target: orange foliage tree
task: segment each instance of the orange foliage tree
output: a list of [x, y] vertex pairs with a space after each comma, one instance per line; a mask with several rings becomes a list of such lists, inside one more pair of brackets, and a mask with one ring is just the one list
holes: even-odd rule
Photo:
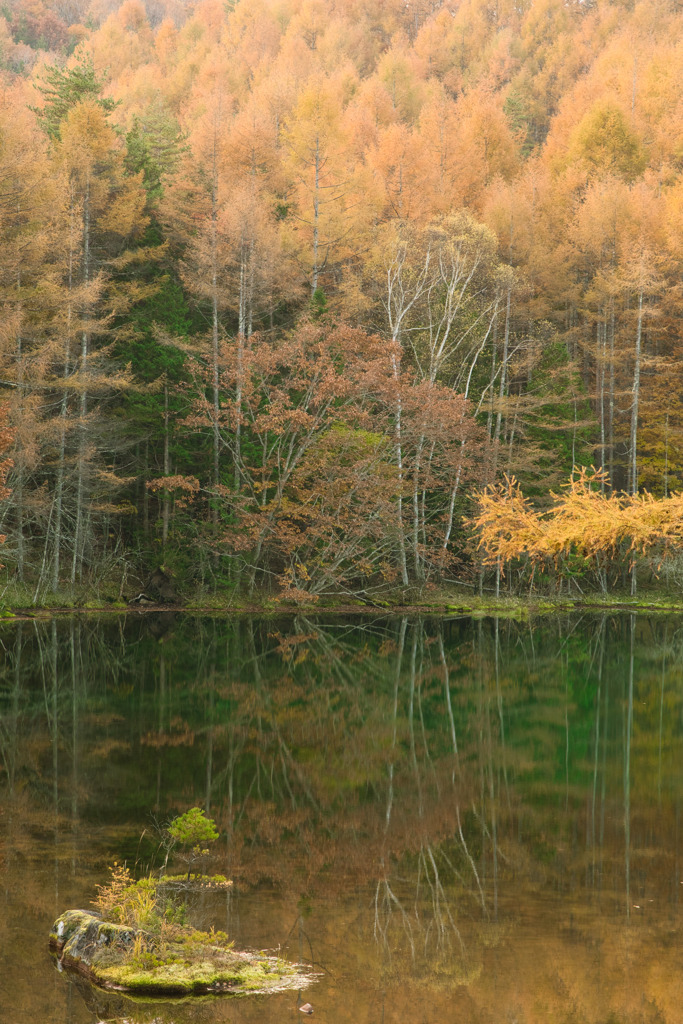
[[[444, 567], [444, 526], [455, 478], [466, 475], [477, 449], [476, 428], [464, 398], [451, 389], [408, 373], [394, 374], [396, 346], [364, 331], [324, 321], [309, 321], [276, 342], [264, 334], [253, 334], [241, 355], [227, 342], [220, 350], [220, 444], [232, 462], [239, 460], [240, 490], [223, 485], [205, 487], [203, 493], [223, 519], [218, 547], [256, 584], [276, 577], [292, 597], [304, 592], [314, 596], [334, 589], [357, 593], [393, 583], [402, 565], [402, 547], [406, 541], [395, 510], [408, 496], [414, 513], [411, 541], [422, 578]], [[213, 428], [214, 418], [208, 363], [192, 357], [189, 361], [196, 398], [183, 426], [201, 433]], [[397, 406], [402, 416], [402, 461], [400, 473], [395, 462], [395, 423]], [[240, 389], [241, 436], [237, 442], [234, 394]], [[468, 437], [473, 441], [467, 453], [462, 450]]]
[[485, 563], [499, 567], [526, 555], [532, 563], [557, 562], [564, 555], [577, 554], [594, 561], [603, 555], [613, 556], [622, 551], [632, 558], [646, 553], [653, 547], [658, 548], [660, 561], [679, 549], [683, 532], [683, 494], [677, 493], [659, 500], [648, 493], [630, 494], [603, 491], [604, 470], [580, 468], [560, 494], [552, 494], [553, 504], [547, 511], [535, 511], [514, 477], [506, 477], [505, 482], [490, 487], [477, 495], [479, 510], [472, 523], [479, 533], [479, 548], [483, 551]]

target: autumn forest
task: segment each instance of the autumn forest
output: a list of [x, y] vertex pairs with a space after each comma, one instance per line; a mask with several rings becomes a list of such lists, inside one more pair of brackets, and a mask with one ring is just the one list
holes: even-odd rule
[[6, 0], [0, 9], [0, 403], [2, 585], [32, 604], [66, 592], [126, 599], [160, 566], [181, 594], [283, 595], [296, 603], [342, 595], [370, 601], [457, 584], [476, 591], [636, 590], [636, 580], [681, 585], [683, 561], [675, 552], [683, 521], [683, 372], [681, 331], [683, 236], [683, 19], [674, 0], [202, 0]]

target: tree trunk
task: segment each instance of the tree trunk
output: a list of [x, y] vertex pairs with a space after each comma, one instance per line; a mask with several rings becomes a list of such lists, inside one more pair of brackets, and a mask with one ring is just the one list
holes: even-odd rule
[[[77, 576], [82, 576], [82, 568], [85, 543], [85, 517], [84, 513], [85, 497], [85, 465], [87, 445], [87, 432], [86, 423], [88, 394], [85, 384], [88, 370], [89, 336], [87, 329], [83, 329], [81, 340], [81, 370], [83, 378], [80, 407], [80, 439], [78, 461], [78, 475], [76, 505], [76, 521], [71, 572], [71, 584], [75, 584]], [[88, 180], [85, 190], [83, 212], [83, 278], [86, 289], [90, 282], [90, 184]], [[83, 318], [87, 320], [87, 310]], [[86, 304], [89, 298], [86, 291]]]
[[609, 407], [608, 430], [609, 458], [609, 469], [610, 487], [614, 489], [614, 424], [615, 402], [615, 316], [614, 299], [610, 299], [610, 345], [609, 368]]
[[[598, 346], [599, 368], [597, 383], [599, 394], [600, 424], [600, 435], [601, 447], [600, 466], [604, 469], [606, 457], [606, 421], [605, 398], [605, 382], [606, 346], [606, 322], [603, 322], [601, 331], [598, 324]], [[604, 496], [605, 490], [605, 480], [603, 479], [601, 483], [601, 491]]]
[[[61, 547], [62, 543], [63, 509], [66, 461], [66, 421], [68, 410], [68, 392], [65, 386], [62, 394], [59, 417], [59, 443], [55, 489], [52, 573], [52, 591], [57, 592], [59, 588]], [[63, 378], [66, 382], [70, 372], [70, 353], [71, 323], [73, 314], [71, 296], [73, 284], [74, 240], [74, 206], [72, 192], [71, 196], [69, 222], [69, 249], [67, 285], [69, 296], [67, 308], [66, 338], [64, 356]]]
[[[164, 436], [163, 459], [163, 471], [164, 477], [170, 476], [169, 420], [168, 384], [164, 383]], [[170, 508], [171, 498], [166, 487], [163, 492], [162, 511], [162, 548], [165, 550], [167, 543], [169, 530]]]
[[320, 199], [319, 195], [320, 183], [320, 153], [319, 136], [316, 135], [315, 146], [315, 160], [314, 164], [315, 176], [314, 201], [313, 244], [313, 261], [311, 287], [311, 294], [314, 295], [318, 287], [319, 261], [319, 211]]
[[[214, 126], [211, 204], [211, 240], [212, 250], [211, 254], [212, 286], [211, 292], [212, 302], [212, 395], [213, 417], [213, 486], [218, 486], [220, 479], [219, 454], [220, 450], [220, 427], [219, 416], [220, 412], [219, 347], [219, 323], [217, 262], [218, 260], [217, 243], [218, 185], [217, 152], [217, 126]], [[218, 521], [218, 509], [215, 499], [212, 506], [212, 521], [216, 526]]]
[[[17, 577], [19, 582], [23, 583], [24, 579], [25, 549], [24, 526], [24, 470], [21, 452], [15, 461], [16, 468], [13, 499], [16, 512], [17, 560]], [[23, 359], [21, 330], [18, 330], [16, 340], [17, 378], [19, 415], [21, 415], [23, 403]], [[20, 292], [21, 283], [20, 274], [17, 275], [17, 291]]]
[[422, 453], [424, 445], [424, 435], [421, 435], [415, 457], [415, 464], [413, 472], [413, 493], [412, 497], [413, 509], [413, 550], [415, 573], [418, 580], [424, 579], [424, 565], [419, 553], [420, 513], [419, 488], [419, 481], [421, 465]]
[[244, 345], [247, 328], [248, 286], [247, 286], [249, 271], [245, 249], [244, 238], [240, 247], [240, 267], [239, 290], [237, 347], [236, 356], [235, 406], [234, 451], [234, 491], [239, 494], [241, 479], [241, 430]]
[[507, 382], [507, 367], [509, 348], [510, 320], [511, 298], [511, 288], [508, 286], [506, 301], [506, 307], [503, 352], [502, 361], [500, 371], [500, 382], [498, 399], [499, 403], [494, 434], [494, 463], [492, 476], [495, 479], [498, 463], [498, 450], [500, 442], [502, 418], [502, 405], [505, 394], [505, 390]]
[[630, 447], [630, 455], [629, 490], [632, 495], [637, 494], [638, 486], [637, 439], [641, 364], [643, 305], [643, 293], [641, 289], [638, 298], [638, 310], [632, 392], [633, 396], [631, 410]]
[[[633, 382], [632, 390], [633, 396], [631, 411], [630, 452], [630, 491], [632, 495], [636, 495], [638, 491], [637, 431], [638, 427], [639, 394], [640, 386], [642, 335], [643, 307], [643, 292], [641, 288], [638, 298], [638, 311]], [[631, 571], [631, 595], [635, 597], [637, 589], [637, 567], [634, 553]]]
[[397, 509], [398, 542], [399, 548], [399, 563], [403, 585], [407, 586], [409, 582], [407, 567], [405, 539], [403, 516], [403, 484], [404, 476], [402, 438], [402, 402], [400, 392], [400, 368], [396, 356], [392, 355], [392, 369], [397, 388], [394, 431], [398, 480]]

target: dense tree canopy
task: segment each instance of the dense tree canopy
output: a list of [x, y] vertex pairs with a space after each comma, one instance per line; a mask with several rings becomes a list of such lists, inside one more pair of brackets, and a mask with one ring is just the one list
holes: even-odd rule
[[312, 0], [214, 2], [10, 0], [0, 19], [0, 236], [3, 248], [0, 287], [5, 318], [0, 355], [15, 441], [2, 516], [7, 570], [39, 596], [83, 583], [120, 596], [161, 563], [189, 587], [282, 588], [290, 594], [363, 593], [443, 579], [477, 580], [486, 569], [467, 528], [472, 492], [513, 474], [541, 508], [575, 464], [604, 466], [600, 494], [671, 496], [683, 473], [680, 369], [683, 25], [674, 2], [461, 1], [454, 5]]

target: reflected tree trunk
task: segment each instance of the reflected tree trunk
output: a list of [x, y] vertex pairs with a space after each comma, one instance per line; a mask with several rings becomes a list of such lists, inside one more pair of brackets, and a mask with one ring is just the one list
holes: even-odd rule
[[78, 804], [78, 694], [75, 631], [75, 626], [73, 620], [69, 623], [69, 645], [71, 676], [71, 742], [72, 746], [71, 801], [71, 817], [72, 851], [71, 866], [72, 878], [76, 878], [77, 860], [78, 816], [79, 809]]
[[664, 652], [662, 656], [662, 664], [660, 682], [659, 716], [658, 739], [658, 803], [661, 810], [662, 804], [662, 756], [663, 734], [663, 719], [666, 667], [667, 663], [667, 636], [668, 628], [665, 624], [664, 647]]
[[631, 760], [631, 745], [633, 721], [634, 662], [635, 627], [636, 616], [630, 615], [630, 647], [626, 722], [625, 726], [624, 763], [624, 833], [626, 915], [630, 920], [631, 902]]
[[596, 817], [597, 787], [599, 771], [600, 737], [601, 723], [600, 719], [602, 699], [602, 686], [605, 644], [605, 617], [603, 616], [600, 624], [598, 638], [599, 651], [598, 662], [598, 681], [595, 705], [595, 727], [594, 750], [593, 779], [590, 808], [590, 828], [588, 846], [592, 854], [591, 875], [591, 884], [595, 886], [596, 866]]
[[396, 748], [397, 735], [398, 699], [408, 619], [404, 616], [400, 622], [394, 682], [394, 692], [392, 722], [392, 759], [389, 764], [388, 769], [389, 782], [384, 831], [386, 835], [389, 828], [393, 803], [394, 791], [393, 787], [394, 779], [394, 756]]

